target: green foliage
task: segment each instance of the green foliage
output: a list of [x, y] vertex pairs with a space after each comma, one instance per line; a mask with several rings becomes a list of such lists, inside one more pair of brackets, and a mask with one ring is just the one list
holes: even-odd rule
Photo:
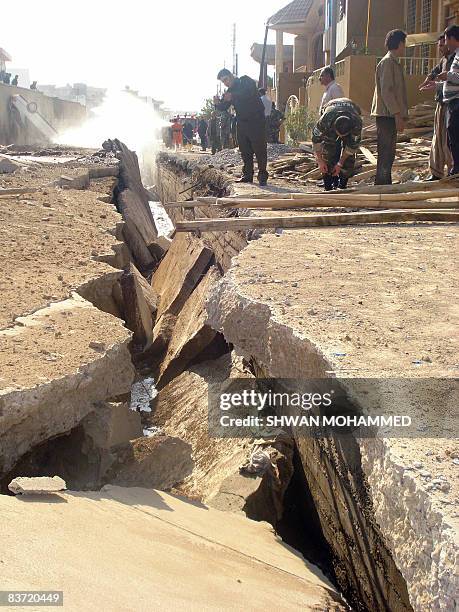
[[200, 114], [204, 116], [206, 119], [210, 119], [211, 114], [215, 109], [213, 98], [207, 98], [204, 105], [201, 110]]
[[318, 119], [318, 113], [311, 111], [306, 106], [299, 106], [289, 113], [286, 119], [285, 126], [288, 137], [293, 144], [297, 144], [300, 142], [308, 140], [311, 136], [312, 130]]

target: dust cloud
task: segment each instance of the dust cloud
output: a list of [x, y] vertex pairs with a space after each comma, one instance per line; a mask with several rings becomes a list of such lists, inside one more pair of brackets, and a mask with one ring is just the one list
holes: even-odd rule
[[151, 106], [128, 91], [119, 91], [109, 90], [101, 106], [92, 110], [90, 118], [81, 126], [67, 130], [56, 137], [53, 141], [57, 144], [86, 148], [100, 148], [104, 140], [117, 138], [123, 142], [131, 149], [137, 152], [143, 177], [148, 184], [155, 156], [160, 147], [161, 139], [161, 128], [169, 124], [160, 117]]

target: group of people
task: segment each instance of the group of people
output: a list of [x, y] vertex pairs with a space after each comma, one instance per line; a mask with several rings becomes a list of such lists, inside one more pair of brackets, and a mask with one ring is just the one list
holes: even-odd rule
[[260, 88], [258, 91], [264, 107], [265, 120], [266, 126], [267, 142], [278, 144], [281, 126], [285, 118], [284, 114], [276, 108], [276, 104], [268, 95], [266, 89]]
[[218, 112], [213, 110], [208, 120], [203, 116], [199, 119], [197, 131], [200, 139], [201, 146], [201, 150], [206, 151], [209, 144], [213, 155], [219, 151], [233, 147], [237, 145], [234, 129], [234, 116], [230, 114], [227, 110]]
[[183, 123], [178, 116], [171, 119], [171, 126], [166, 129], [165, 140], [166, 144], [174, 148], [177, 150], [183, 148], [191, 148], [193, 144], [194, 134], [194, 127], [190, 119], [185, 118]]
[[[12, 74], [3, 70], [1, 71], [0, 72], [0, 83], [13, 86], [19, 86], [19, 75], [16, 74], [13, 78], [11, 78]], [[33, 81], [30, 85], [30, 89], [33, 90], [37, 90], [37, 81]]]
[[[314, 129], [312, 138], [315, 155], [322, 174], [325, 191], [337, 188], [346, 189], [349, 177], [353, 174], [356, 156], [361, 141], [362, 125], [361, 111], [357, 104], [345, 98], [341, 86], [335, 82], [332, 68], [324, 68], [319, 79], [325, 88], [320, 110], [320, 117]], [[459, 26], [452, 24], [438, 40], [438, 47], [441, 54], [441, 61], [427, 77], [419, 89], [434, 89], [437, 103], [430, 161], [431, 176], [427, 180], [434, 181], [445, 177], [445, 171], [450, 175], [459, 174]], [[375, 87], [371, 115], [375, 117], [377, 130], [377, 165], [375, 185], [392, 184], [392, 168], [395, 160], [397, 135], [403, 132], [408, 115], [407, 93], [404, 70], [399, 60], [405, 54], [407, 34], [401, 30], [393, 30], [386, 35], [387, 53], [379, 63], [376, 70]]]
[[[254, 178], [254, 155], [257, 161], [259, 185], [264, 187], [268, 181], [267, 162], [267, 141], [278, 142], [280, 127], [283, 117], [275, 107], [264, 89], [259, 90], [254, 80], [247, 76], [237, 77], [224, 67], [216, 76], [227, 89], [222, 97], [214, 96], [215, 109], [209, 121], [201, 117], [197, 128], [204, 151], [210, 139], [213, 153], [219, 148], [217, 122], [218, 115], [231, 117], [228, 112], [233, 106], [235, 114], [235, 134], [243, 162], [242, 176], [238, 182], [252, 183]], [[325, 67], [320, 76], [320, 81], [325, 88], [320, 107], [320, 115], [312, 134], [313, 149], [323, 180], [325, 190], [346, 189], [349, 179], [354, 173], [356, 155], [360, 146], [363, 126], [361, 110], [357, 104], [344, 96], [343, 88], [336, 82], [332, 67]], [[397, 134], [403, 132], [408, 115], [407, 91], [404, 71], [399, 59], [405, 55], [407, 34], [401, 30], [392, 30], [387, 34], [385, 42], [387, 53], [377, 65], [371, 115], [376, 119], [377, 137], [377, 164], [375, 185], [392, 184], [392, 170], [396, 152]], [[446, 172], [451, 175], [459, 174], [459, 26], [451, 24], [437, 42], [442, 56], [440, 62], [424, 81], [420, 89], [434, 89], [437, 103], [434, 131], [430, 160], [431, 176], [428, 180], [438, 180], [444, 177]], [[177, 132], [183, 129], [178, 121], [176, 125]]]
[[0, 83], [6, 84], [7, 85], [18, 86], [19, 80], [19, 75], [16, 74], [13, 78], [12, 80], [11, 78], [12, 74], [5, 71], [1, 71], [0, 74]]

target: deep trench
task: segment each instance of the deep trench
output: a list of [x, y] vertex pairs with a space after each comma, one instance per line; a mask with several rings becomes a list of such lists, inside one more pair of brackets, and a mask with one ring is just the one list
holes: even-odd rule
[[[60, 475], [66, 482], [69, 489], [76, 490], [94, 490], [102, 486], [99, 473], [101, 453], [90, 438], [86, 435], [82, 426], [78, 425], [70, 431], [40, 444], [21, 457], [8, 474], [4, 475], [0, 481], [0, 494], [11, 494], [7, 488], [12, 479], [18, 476], [47, 476]], [[303, 467], [298, 447], [295, 442], [293, 460], [293, 475], [284, 495], [282, 517], [273, 527], [284, 542], [302, 555], [305, 559], [319, 568], [340, 593], [341, 590], [334, 570], [332, 550], [324, 535], [319, 516]], [[201, 185], [200, 195], [217, 194], [222, 195], [221, 185]], [[145, 376], [145, 364], [139, 365], [137, 355], [132, 352], [132, 359], [138, 373], [138, 378]], [[218, 358], [222, 352], [220, 347], [217, 355], [202, 355], [195, 362]], [[251, 519], [260, 520], [256, 512], [247, 513]], [[363, 604], [354, 609], [368, 610]], [[116, 200], [117, 190], [115, 190], [113, 205], [117, 206]]]

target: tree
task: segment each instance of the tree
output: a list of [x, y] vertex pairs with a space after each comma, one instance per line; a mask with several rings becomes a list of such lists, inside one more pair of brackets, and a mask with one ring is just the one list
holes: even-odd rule
[[215, 109], [215, 104], [214, 106], [213, 98], [207, 98], [204, 105], [201, 110], [201, 115], [203, 115], [206, 119], [210, 119], [211, 114]]
[[317, 121], [318, 117], [317, 113], [310, 111], [306, 106], [298, 106], [288, 114], [285, 125], [289, 139], [295, 144], [307, 140], [310, 136], [313, 128]]

